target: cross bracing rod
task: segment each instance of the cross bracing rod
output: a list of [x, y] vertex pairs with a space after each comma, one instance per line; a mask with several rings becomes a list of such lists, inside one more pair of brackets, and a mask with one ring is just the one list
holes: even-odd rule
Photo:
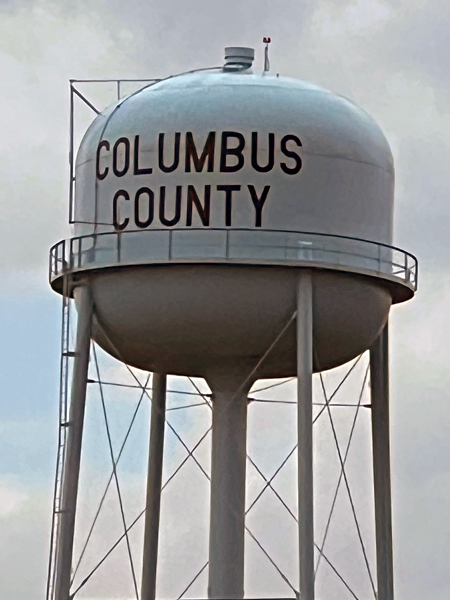
[[[357, 597], [351, 590], [346, 583], [332, 564], [325, 555], [324, 559], [336, 575], [340, 578], [342, 582], [352, 594], [353, 597], [357, 598]], [[349, 371], [345, 376], [343, 380], [339, 385], [328, 401], [329, 402], [330, 402], [332, 398], [341, 386], [350, 373], [353, 369], [358, 361], [356, 361], [354, 365], [351, 367]], [[102, 560], [99, 564], [98, 566], [100, 566], [100, 564], [104, 562], [104, 561], [118, 544], [124, 538], [126, 534], [124, 534], [121, 537]], [[128, 532], [135, 524], [136, 524], [139, 519], [144, 513], [143, 511], [133, 522], [127, 529]], [[79, 589], [81, 589], [86, 581], [90, 578], [90, 574], [77, 589], [74, 593], [73, 595], [75, 595]], [[209, 395], [200, 393], [198, 394], [202, 396], [205, 398], [205, 403], [209, 404]], [[143, 390], [143, 387], [132, 372], [131, 369], [129, 369], [133, 376], [139, 384], [137, 387], [139, 387]], [[264, 550], [262, 550], [268, 559], [275, 565], [275, 564], [271, 559], [269, 554], [263, 549]], [[267, 485], [265, 489], [267, 489], [267, 487], [271, 487], [271, 488], [277, 496], [277, 497], [281, 498], [276, 492], [271, 485]], [[198, 448], [198, 446], [203, 440], [209, 432], [206, 432], [202, 439], [201, 439], [197, 445]], [[263, 472], [259, 472], [261, 476], [267, 484], [267, 480], [262, 473]], [[191, 453], [189, 453], [189, 454], [186, 460], [187, 460], [191, 457]], [[320, 547], [316, 546], [316, 547], [320, 553]], [[146, 393], [144, 389], [142, 394]], [[191, 451], [192, 453], [195, 449], [195, 448]], [[186, 444], [183, 444], [185, 447], [186, 448]], [[206, 476], [207, 474], [203, 471]], [[280, 574], [282, 573], [280, 569]], [[286, 581], [284, 577], [282, 578]], [[206, 565], [203, 567], [206, 568]], [[259, 543], [258, 545], [261, 547]], [[251, 460], [250, 457], [249, 460]], [[283, 383], [285, 382], [280, 382]], [[168, 483], [167, 481], [166, 484]]]
[[[125, 534], [123, 534], [115, 543], [91, 572], [82, 582], [78, 587], [73, 594], [73, 598], [78, 592], [114, 550], [125, 537]], [[325, 561], [355, 599], [359, 599], [351, 589], [335, 567], [327, 557], [323, 553], [323, 557]], [[332, 399], [353, 370], [355, 365], [353, 365], [346, 374], [343, 379], [331, 395], [329, 401]], [[273, 477], [269, 480], [258, 470], [260, 475], [266, 483], [266, 489], [269, 486], [279, 499], [280, 497], [271, 484]], [[179, 597], [180, 598], [185, 594], [201, 573], [207, 567], [208, 563], [206, 563], [201, 570], [194, 578], [188, 586]], [[145, 513], [145, 508], [128, 527], [128, 532], [132, 529]], [[163, 488], [168, 484], [176, 473], [190, 457], [189, 454], [167, 481]], [[209, 432], [209, 429], [190, 452], [194, 452]], [[289, 511], [294, 520], [298, 519]], [[140, 386], [144, 394], [144, 385]], [[205, 402], [209, 402], [209, 398], [205, 397]], [[316, 549], [320, 552], [320, 548], [316, 545]], [[296, 448], [293, 448], [291, 456]], [[279, 468], [275, 474], [279, 473]], [[269, 555], [265, 552], [266, 557]]]
[[[209, 480], [209, 477], [192, 453], [187, 447], [186, 445], [174, 429], [173, 429], [168, 422], [168, 425], [172, 430], [176, 436], [186, 449], [192, 458], [193, 458], [197, 465]], [[246, 381], [250, 379], [251, 374], [246, 380], [233, 395], [233, 399], [240, 392], [245, 385]], [[263, 360], [267, 354], [278, 340], [279, 338], [284, 332], [287, 327], [287, 324], [277, 338], [268, 351], [263, 357]], [[75, 595], [78, 591], [84, 585], [91, 575], [89, 575], [75, 591], [73, 595]], [[130, 368], [126, 365], [127, 368], [139, 385], [141, 383], [139, 381]], [[261, 362], [260, 360], [256, 368], [257, 368]], [[127, 531], [126, 529], [124, 536], [126, 536]], [[292, 316], [291, 318], [288, 324], [292, 321]], [[101, 563], [107, 557], [105, 556]], [[205, 402], [209, 402], [205, 398]]]
[[[114, 470], [113, 468], [106, 485], [87, 536], [82, 548], [81, 552], [76, 565], [73, 571], [71, 585], [72, 585], [81, 563], [99, 516], [108, 491], [114, 476]], [[119, 450], [115, 463], [116, 469], [119, 462], [135, 421], [137, 415], [142, 403], [144, 396], [145, 396], [144, 391], [142, 391], [129, 425]], [[150, 374], [148, 374], [143, 388], [140, 389], [145, 390], [147, 387], [150, 376]]]
[[[345, 468], [345, 463], [341, 452], [333, 419], [329, 406], [327, 401], [327, 409], [333, 436], [341, 469], [342, 476], [347, 492], [355, 525], [363, 556], [375, 600], [377, 600], [377, 596], [368, 558], [361, 532], [361, 530], [357, 516], [355, 507]], [[320, 380], [325, 399], [327, 398], [322, 375], [320, 373]]]
[[[89, 379], [88, 383], [100, 383], [104, 386], [112, 386], [125, 388], [132, 389], [142, 389], [141, 385], [126, 384], [124, 383], [108, 381], [103, 380]], [[184, 395], [208, 397], [212, 395], [199, 392], [201, 391], [196, 392], [192, 392], [181, 390], [169, 389], [165, 391], [168, 393]]]
[[[127, 526], [123, 503], [122, 495], [116, 467], [117, 463], [114, 453], [108, 418], [106, 408], [102, 385], [100, 384], [99, 388], [102, 408], [108, 442], [109, 451], [112, 464], [113, 473], [118, 499], [122, 522], [125, 534], [128, 555], [136, 600], [139, 600], [139, 596], [133, 558], [131, 548], [130, 542], [127, 530]], [[100, 379], [99, 367], [96, 349], [94, 345], [94, 359], [98, 378]]]
[[[338, 494], [343, 477], [343, 473], [348, 456], [355, 429], [360, 407], [365, 405], [361, 404], [363, 394], [369, 371], [369, 364], [366, 369], [357, 404], [345, 451], [338, 481], [331, 506], [324, 533], [316, 565], [315, 571], [316, 577], [322, 556], [322, 552], [324, 548], [328, 534], [337, 499]], [[323, 391], [326, 395], [325, 387], [323, 385]], [[328, 404], [330, 406], [329, 401]]]
[[[246, 511], [247, 515], [269, 486], [273, 492], [289, 513], [298, 524], [298, 519], [293, 513], [272, 485], [273, 478], [274, 479], [297, 449], [297, 444], [287, 456], [269, 480], [264, 476], [262, 472], [247, 453], [247, 458], [257, 471], [260, 476], [264, 479], [265, 485], [262, 490]], [[323, 389], [325, 396], [325, 403], [317, 403], [324, 407], [314, 419], [313, 424], [316, 422], [327, 407], [336, 406], [356, 406], [358, 412], [358, 408], [365, 405], [361, 405], [362, 397], [367, 376], [368, 368], [366, 371], [358, 401], [359, 403], [355, 405], [333, 403], [331, 402], [360, 361], [363, 355], [357, 357], [340, 382], [328, 398], [324, 388]], [[357, 596], [331, 562], [323, 552], [324, 537], [321, 548], [317, 544], [313, 544], [320, 555], [330, 567], [355, 599], [358, 600]], [[284, 580], [286, 581], [285, 577], [267, 553], [268, 558], [277, 569]], [[353, 437], [351, 432], [347, 448], [347, 454]], [[289, 379], [274, 385], [281, 385], [292, 380]], [[205, 402], [209, 404], [209, 399], [204, 395]], [[332, 507], [329, 519], [330, 521], [334, 507]], [[198, 391], [198, 388], [191, 379], [191, 382]], [[337, 494], [340, 482], [335, 493]], [[198, 575], [192, 580], [195, 581]]]

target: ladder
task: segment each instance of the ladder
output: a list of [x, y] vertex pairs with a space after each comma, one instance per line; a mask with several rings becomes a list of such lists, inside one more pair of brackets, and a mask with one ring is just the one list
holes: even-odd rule
[[58, 551], [58, 543], [61, 507], [62, 503], [62, 487], [65, 465], [69, 403], [68, 393], [69, 383], [70, 359], [74, 354], [70, 349], [70, 316], [71, 300], [69, 294], [69, 276], [65, 275], [63, 283], [62, 308], [61, 345], [60, 370], [59, 401], [59, 421], [57, 454], [54, 486], [52, 520], [46, 594], [46, 600], [55, 600], [55, 582]]

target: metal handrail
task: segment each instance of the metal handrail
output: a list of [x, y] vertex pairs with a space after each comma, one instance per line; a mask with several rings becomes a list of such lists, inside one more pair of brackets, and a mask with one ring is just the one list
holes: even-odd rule
[[[327, 268], [374, 274], [408, 286], [414, 292], [417, 288], [418, 263], [414, 255], [397, 247], [383, 243], [340, 235], [282, 230], [228, 229], [213, 228], [203, 229], [198, 228], [184, 229], [148, 229], [143, 231], [111, 232], [94, 233], [64, 240], [54, 245], [50, 251], [50, 282], [67, 273], [108, 267], [142, 264], [225, 262], [248, 264], [283, 264], [287, 265], [306, 264]], [[157, 257], [151, 252], [146, 253], [146, 244], [142, 243], [143, 235], [166, 233], [167, 239], [159, 246], [164, 252]], [[127, 261], [124, 255], [131, 236], [139, 235], [139, 257]], [[199, 233], [222, 233], [223, 239], [214, 244], [209, 241], [203, 244], [199, 239]], [[274, 244], [273, 238], [281, 236], [297, 236], [304, 239], [280, 241]], [[115, 241], [108, 247], [103, 247], [102, 240], [109, 238]], [[189, 237], [192, 233], [193, 241], [185, 240], [177, 244], [177, 237]], [[208, 247], [223, 250], [218, 253], [204, 251]], [[320, 252], [327, 252], [327, 258], [320, 257]], [[109, 252], [111, 257], [105, 263], [105, 255]], [[371, 250], [365, 254], [361, 245]], [[260, 250], [261, 256], [254, 255], [255, 250]], [[179, 250], [183, 248], [191, 250], [184, 253]], [[192, 252], [197, 245], [198, 254]], [[244, 239], [234, 239], [241, 234]], [[358, 248], [352, 248], [352, 244], [358, 244]], [[253, 250], [246, 254], [243, 249]], [[301, 241], [308, 243], [301, 247]], [[281, 250], [283, 257], [278, 256]], [[288, 255], [297, 252], [296, 256]], [[153, 253], [156, 247], [151, 247]]]

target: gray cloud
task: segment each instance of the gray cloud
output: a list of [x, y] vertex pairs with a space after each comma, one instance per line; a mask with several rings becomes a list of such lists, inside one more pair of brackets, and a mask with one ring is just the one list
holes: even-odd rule
[[[305, 2], [285, 1], [211, 3], [205, 1], [145, 3], [141, 1], [53, 2], [31, 0], [27, 2], [1, 2], [0, 43], [0, 118], [3, 126], [0, 141], [1, 270], [3, 295], [45, 285], [49, 245], [70, 234], [66, 226], [67, 192], [68, 78], [73, 77], [159, 77], [191, 68], [221, 64], [224, 45], [253, 45], [258, 49], [257, 64], [262, 65], [262, 35], [272, 35], [271, 62], [275, 71], [314, 81], [355, 100], [381, 123], [393, 147], [397, 171], [396, 243], [420, 255], [424, 280], [418, 298], [408, 305], [396, 308], [393, 315], [393, 449], [397, 584], [398, 594], [412, 600], [446, 600], [450, 593], [450, 582], [445, 558], [450, 552], [448, 498], [450, 481], [447, 434], [450, 415], [445, 391], [450, 383], [448, 372], [448, 305], [450, 298], [448, 241], [449, 237], [448, 168], [450, 153], [447, 137], [450, 121], [448, 113], [449, 77], [448, 27], [450, 6], [442, 0], [408, 3], [370, 0]], [[16, 488], [30, 497], [16, 512], [3, 517], [1, 524], [3, 541], [1, 596], [13, 600], [42, 597], [46, 557], [41, 550], [48, 535], [48, 497], [19, 483]], [[164, 591], [169, 596], [171, 574], [181, 560], [186, 580], [206, 549], [205, 518], [192, 513], [192, 522], [177, 529], [174, 519], [186, 492], [206, 510], [204, 487], [196, 496], [197, 478], [190, 470], [165, 507]], [[276, 554], [294, 572], [292, 529], [268, 499], [254, 527], [272, 532], [271, 515], [276, 514], [288, 542], [273, 541]], [[254, 550], [248, 573], [255, 590], [267, 589], [286, 593]], [[117, 555], [109, 572], [117, 570], [117, 579], [100, 576], [98, 590], [91, 588], [92, 596], [128, 590], [123, 555]], [[337, 558], [347, 568], [355, 547], [345, 531], [349, 521], [344, 520], [334, 547]], [[132, 479], [139, 465], [128, 463], [129, 509], [139, 509], [137, 483]], [[31, 443], [18, 434], [11, 448], [26, 457]], [[269, 418], [259, 423], [268, 439], [275, 426]], [[288, 478], [279, 484], [295, 506]], [[254, 472], [250, 477], [249, 493], [259, 488]], [[199, 537], [189, 546], [189, 534], [198, 527]], [[10, 471], [19, 471], [19, 460], [10, 460]], [[362, 477], [360, 503], [369, 483]], [[262, 452], [265, 443], [255, 441], [255, 452]], [[286, 425], [285, 416], [276, 423], [280, 432]], [[28, 577], [23, 577], [23, 564], [30, 565]], [[263, 463], [270, 473], [273, 456]], [[16, 431], [29, 432], [31, 425], [26, 424]], [[87, 522], [90, 505], [88, 495], [85, 504]], [[320, 482], [327, 489], [327, 471]], [[205, 580], [200, 581], [197, 593], [202, 593]], [[181, 453], [172, 446], [174, 461]], [[188, 432], [194, 437], [198, 432], [195, 426]], [[185, 541], [177, 551], [178, 536]], [[101, 461], [91, 468], [103, 469]], [[357, 442], [364, 447], [364, 436]]]

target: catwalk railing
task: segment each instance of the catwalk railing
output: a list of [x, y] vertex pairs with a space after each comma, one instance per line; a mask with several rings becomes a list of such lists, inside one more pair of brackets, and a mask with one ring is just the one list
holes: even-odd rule
[[110, 232], [87, 235], [59, 242], [50, 250], [50, 281], [53, 282], [67, 273], [120, 266], [187, 263], [201, 263], [304, 266], [331, 269], [375, 276], [402, 284], [414, 292], [417, 288], [417, 259], [406, 251], [385, 244], [354, 238], [324, 234], [266, 230], [259, 231], [244, 229], [225, 230], [221, 229], [149, 229], [144, 231]]

